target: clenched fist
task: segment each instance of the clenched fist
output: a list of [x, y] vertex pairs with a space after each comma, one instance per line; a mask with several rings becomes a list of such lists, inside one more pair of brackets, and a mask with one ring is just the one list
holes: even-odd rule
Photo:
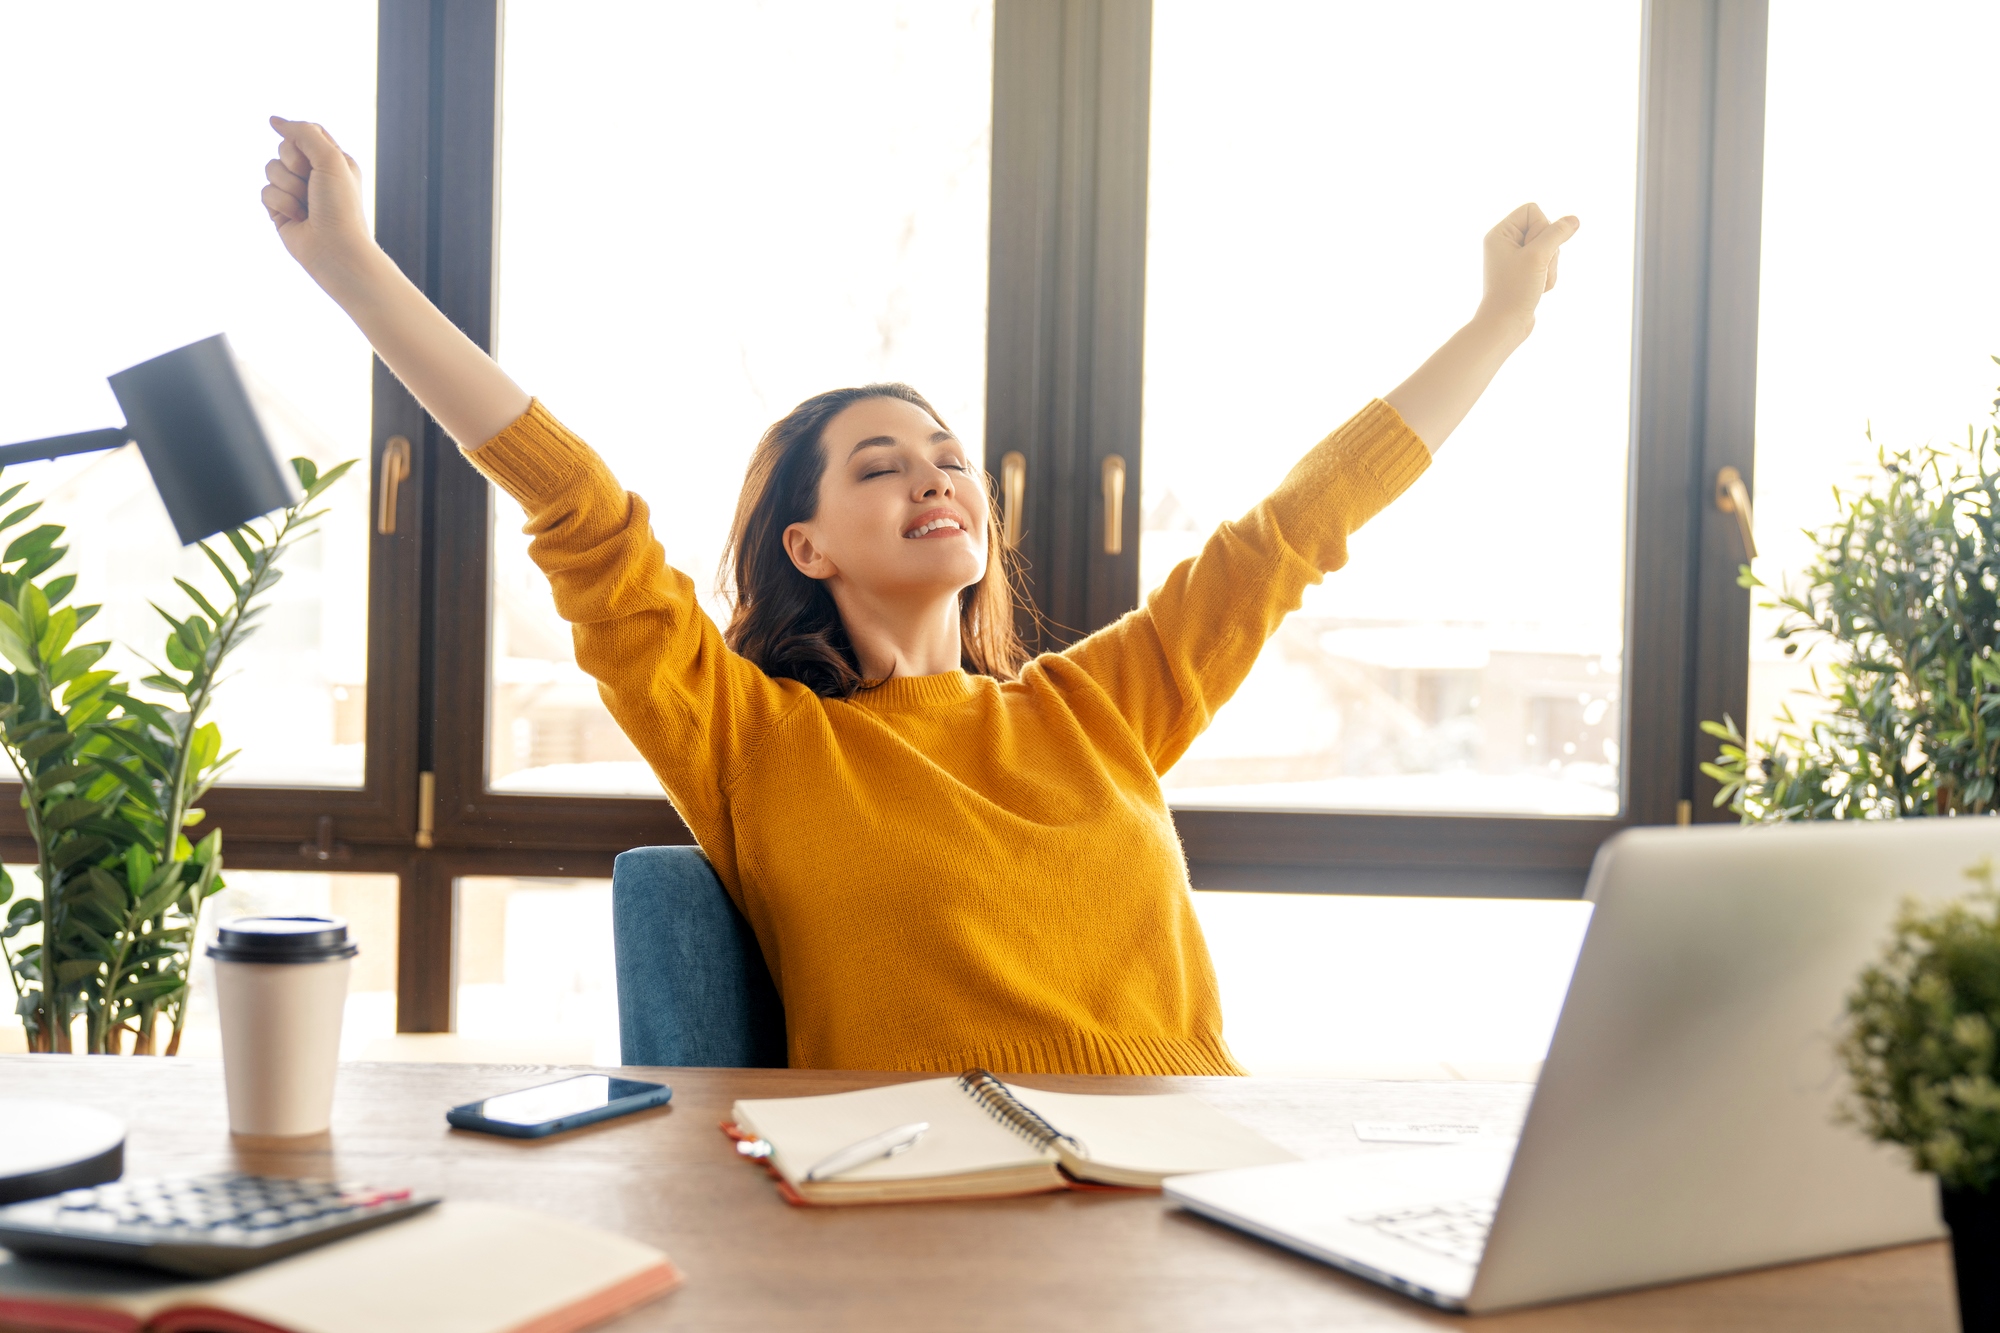
[[1579, 219], [1568, 215], [1551, 223], [1536, 204], [1528, 203], [1515, 210], [1488, 232], [1484, 240], [1484, 291], [1480, 305], [1480, 314], [1531, 329], [1540, 297], [1555, 285], [1560, 247], [1579, 229]]
[[374, 245], [364, 215], [359, 168], [320, 125], [272, 116], [270, 124], [282, 136], [277, 157], [267, 164], [262, 200], [288, 252], [314, 277], [323, 280], [328, 266], [348, 267]]

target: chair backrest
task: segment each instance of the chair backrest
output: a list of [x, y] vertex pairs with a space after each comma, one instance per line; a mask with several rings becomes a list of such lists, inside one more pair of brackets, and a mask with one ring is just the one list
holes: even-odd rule
[[664, 846], [628, 850], [614, 859], [613, 918], [622, 1061], [628, 1065], [736, 1067], [785, 1067], [788, 1053], [782, 1005], [754, 935], [698, 847]]

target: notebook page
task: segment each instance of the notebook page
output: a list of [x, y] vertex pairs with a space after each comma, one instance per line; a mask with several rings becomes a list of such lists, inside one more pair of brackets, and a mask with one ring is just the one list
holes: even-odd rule
[[1121, 1095], [1059, 1093], [1008, 1084], [1015, 1097], [1062, 1132], [1084, 1143], [1088, 1162], [1130, 1172], [1163, 1176], [1299, 1160], [1295, 1156], [1189, 1094]]
[[907, 1123], [929, 1122], [930, 1128], [911, 1150], [841, 1173], [840, 1181], [894, 1180], [965, 1175], [1055, 1161], [1054, 1153], [1039, 1149], [990, 1117], [951, 1077], [820, 1096], [738, 1101], [735, 1111], [738, 1127], [772, 1143], [774, 1163], [786, 1178], [795, 1182], [807, 1171], [835, 1152], [868, 1137]]

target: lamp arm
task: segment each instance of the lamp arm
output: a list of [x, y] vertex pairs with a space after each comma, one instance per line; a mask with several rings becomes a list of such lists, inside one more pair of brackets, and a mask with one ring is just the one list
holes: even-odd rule
[[132, 438], [129, 427], [121, 427], [101, 429], [0, 446], [0, 466], [118, 448]]

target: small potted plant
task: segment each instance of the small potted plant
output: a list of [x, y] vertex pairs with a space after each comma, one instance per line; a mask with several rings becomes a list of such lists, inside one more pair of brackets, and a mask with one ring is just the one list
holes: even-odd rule
[[1941, 904], [1906, 901], [1881, 958], [1863, 972], [1847, 1000], [1846, 1026], [1839, 1048], [1852, 1082], [1845, 1114], [1873, 1139], [1902, 1146], [1915, 1167], [1938, 1178], [1943, 1218], [1951, 1231], [1962, 1327], [1968, 1332], [2000, 1330], [2000, 1082], [1996, 1082], [1996, 1036], [2000, 1034], [2000, 899], [1988, 863], [1967, 873], [1981, 885], [1974, 894]]

